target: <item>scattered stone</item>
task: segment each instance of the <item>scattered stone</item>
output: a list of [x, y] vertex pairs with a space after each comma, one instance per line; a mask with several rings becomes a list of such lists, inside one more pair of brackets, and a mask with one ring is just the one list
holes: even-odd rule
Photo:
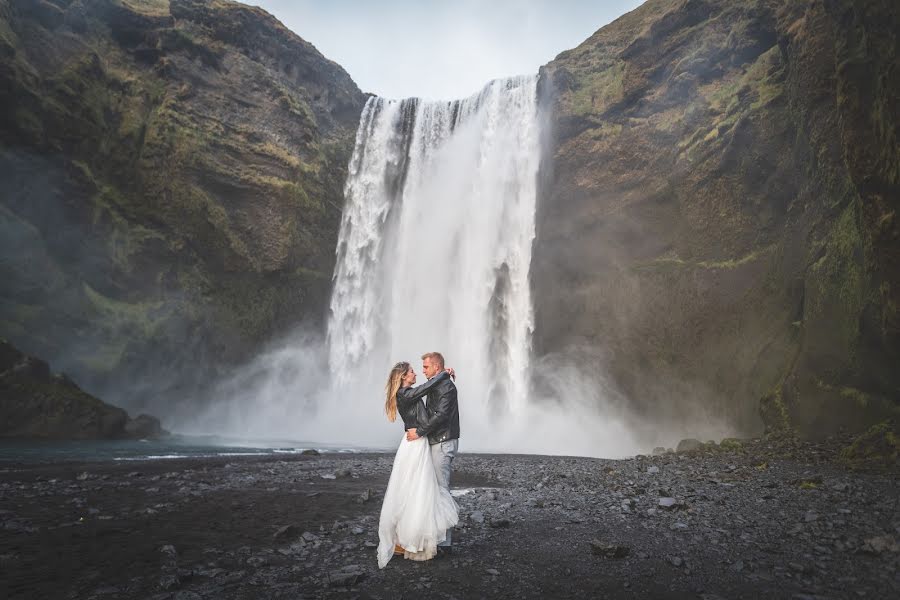
[[651, 466], [646, 469], [647, 474], [658, 474], [660, 470], [659, 467], [655, 466]]
[[484, 571], [488, 574], [495, 577], [500, 575], [500, 573], [497, 569], [489, 568]]
[[658, 501], [658, 507], [668, 510], [672, 510], [678, 507], [678, 504], [675, 498], [669, 497], [660, 497]]
[[676, 567], [681, 567], [683, 563], [683, 561], [680, 557], [676, 556], [671, 556], [667, 558], [667, 559], [669, 563]]
[[817, 520], [818, 518], [818, 514], [811, 510], [805, 513], [804, 517], [804, 521], [808, 523], [808, 522], [812, 522]]
[[506, 528], [510, 526], [510, 521], [507, 519], [491, 519], [489, 522], [489, 526], [493, 528]]
[[351, 470], [346, 468], [342, 468], [335, 471], [334, 474], [336, 478], [343, 478], [350, 477], [352, 474]]
[[590, 542], [591, 550], [592, 554], [606, 558], [617, 559], [624, 558], [630, 554], [630, 547], [603, 542], [595, 539]]
[[356, 502], [362, 504], [367, 502], [374, 497], [374, 491], [368, 488], [357, 497]]
[[476, 511], [472, 513], [471, 512], [470, 518], [473, 522], [481, 524], [485, 521], [483, 513], [480, 511]]
[[696, 439], [690, 438], [688, 439], [684, 439], [679, 442], [676, 448], [676, 453], [684, 453], [693, 452], [699, 450], [703, 448], [703, 443]]
[[313, 542], [319, 539], [316, 535], [308, 531], [303, 533], [302, 534], [301, 536], [304, 541], [309, 542]]
[[738, 439], [734, 438], [725, 438], [719, 443], [719, 448], [726, 450], [735, 451], [743, 449], [743, 444]]
[[887, 552], [896, 553], [900, 548], [894, 538], [889, 535], [884, 535], [866, 539], [860, 550], [860, 552], [868, 554], [877, 555]]
[[348, 565], [338, 570], [332, 571], [328, 573], [328, 582], [331, 587], [348, 587], [357, 584], [365, 578], [365, 574], [359, 565]]
[[273, 538], [277, 540], [282, 539], [288, 539], [295, 536], [300, 532], [297, 526], [293, 524], [289, 524], [284, 526], [280, 528], [273, 534]]

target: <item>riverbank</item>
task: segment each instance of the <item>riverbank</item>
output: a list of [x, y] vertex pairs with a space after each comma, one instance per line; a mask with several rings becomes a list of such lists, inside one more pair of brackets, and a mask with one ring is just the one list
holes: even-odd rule
[[379, 572], [375, 558], [378, 515], [393, 456], [383, 454], [346, 454], [216, 457], [146, 461], [44, 464], [0, 462], [0, 589], [4, 598], [144, 598], [188, 600], [202, 598], [394, 598], [426, 595], [439, 598], [502, 597], [555, 597], [813, 598], [888, 597], [900, 594], [898, 542], [900, 538], [900, 475], [895, 467], [854, 471], [837, 460], [838, 443], [777, 445], [761, 440], [728, 449], [618, 460], [514, 455], [459, 455], [452, 481], [462, 516], [453, 554], [423, 564], [396, 559]]

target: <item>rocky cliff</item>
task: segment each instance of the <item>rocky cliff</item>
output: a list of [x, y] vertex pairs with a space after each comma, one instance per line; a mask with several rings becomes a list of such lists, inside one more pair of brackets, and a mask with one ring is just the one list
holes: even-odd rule
[[598, 347], [605, 366], [638, 409], [662, 423], [710, 418], [730, 422], [746, 433], [792, 428], [806, 435], [824, 434], [842, 426], [858, 428], [898, 412], [900, 389], [900, 226], [896, 213], [900, 200], [898, 5], [890, 0], [786, 2], [766, 0], [650, 0], [541, 69], [541, 94], [551, 128], [543, 174], [532, 272], [536, 315], [535, 345], [539, 354]]
[[306, 318], [321, 323], [327, 305], [346, 169], [364, 96], [345, 72], [260, 9], [224, 0], [0, 0], [0, 280], [0, 334], [72, 375], [85, 388], [127, 408], [162, 407], [188, 396], [216, 373], [215, 367], [240, 362], [265, 340]]
[[83, 391], [64, 374], [52, 374], [47, 363], [35, 357], [25, 355], [4, 340], [0, 339], [0, 438], [87, 439], [155, 439], [168, 435], [155, 417], [143, 414], [131, 419], [123, 409], [109, 405]]

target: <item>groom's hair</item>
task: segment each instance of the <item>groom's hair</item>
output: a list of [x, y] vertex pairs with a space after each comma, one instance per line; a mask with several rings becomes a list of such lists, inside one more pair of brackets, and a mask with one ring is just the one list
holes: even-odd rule
[[428, 352], [430, 353], [423, 354], [421, 358], [423, 361], [427, 358], [432, 360], [431, 361], [437, 364], [440, 369], [443, 369], [445, 365], [444, 358], [442, 354], [438, 352]]

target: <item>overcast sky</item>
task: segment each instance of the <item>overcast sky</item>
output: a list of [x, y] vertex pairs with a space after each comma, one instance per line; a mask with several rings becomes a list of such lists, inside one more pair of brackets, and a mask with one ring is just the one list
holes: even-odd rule
[[301, 37], [315, 45], [325, 56], [344, 67], [362, 90], [390, 98], [419, 97], [430, 99], [457, 99], [473, 94], [491, 79], [534, 72], [562, 51], [577, 46], [599, 28], [642, 3], [637, 0], [265, 0], [244, 0], [248, 4], [261, 6]]

